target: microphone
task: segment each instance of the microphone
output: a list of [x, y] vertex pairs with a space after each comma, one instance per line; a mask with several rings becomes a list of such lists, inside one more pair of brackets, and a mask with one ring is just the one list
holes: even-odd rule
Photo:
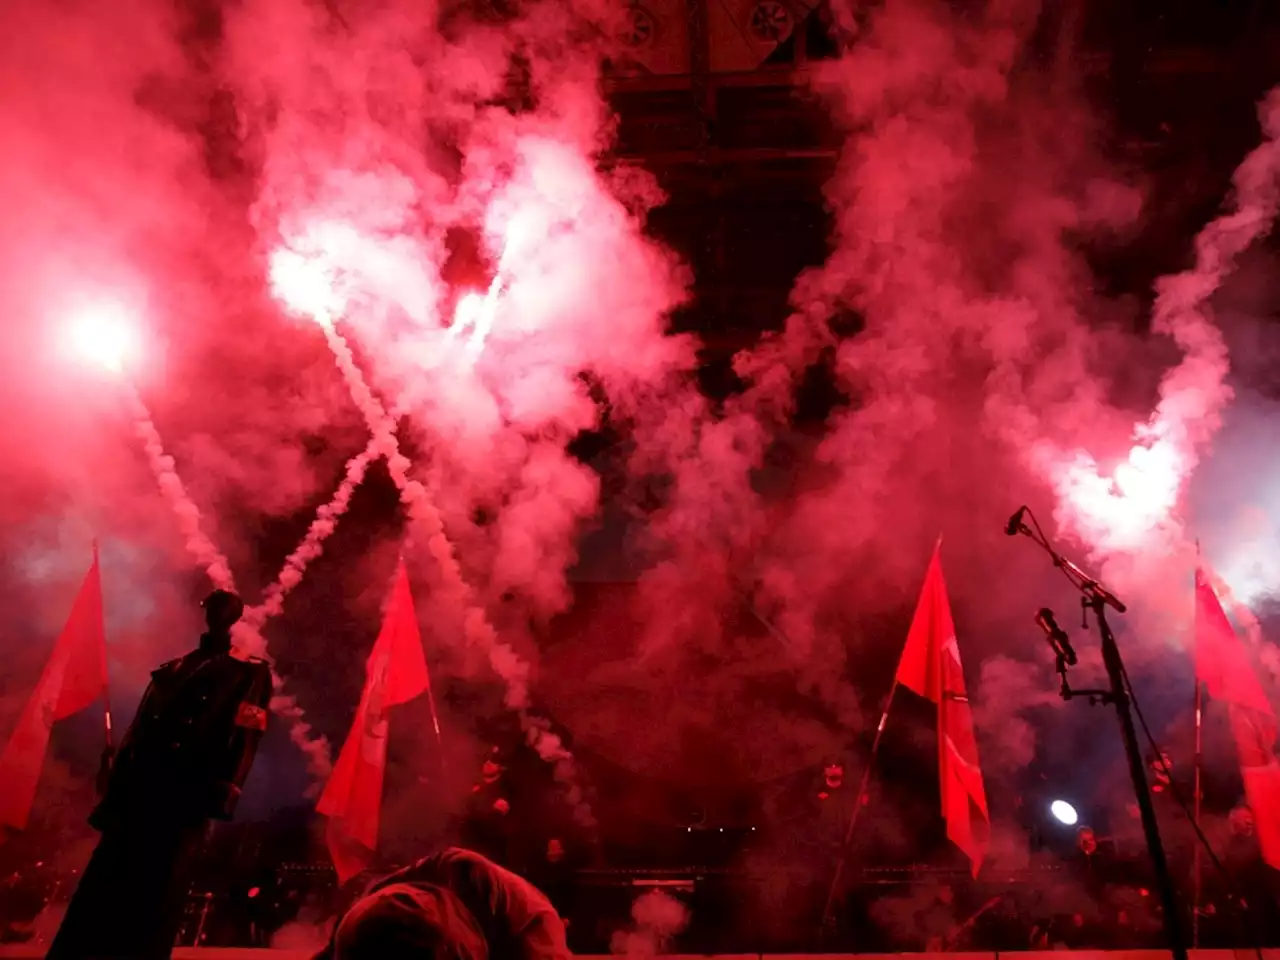
[[1013, 536], [1018, 533], [1022, 525], [1023, 517], [1028, 508], [1024, 505], [1017, 510], [1010, 518], [1006, 526], [1005, 530], [1006, 536]]
[[1062, 656], [1069, 667], [1077, 664], [1077, 656], [1071, 645], [1068, 635], [1061, 628], [1057, 622], [1053, 613], [1049, 608], [1041, 608], [1035, 618], [1035, 622], [1044, 632], [1056, 654]]

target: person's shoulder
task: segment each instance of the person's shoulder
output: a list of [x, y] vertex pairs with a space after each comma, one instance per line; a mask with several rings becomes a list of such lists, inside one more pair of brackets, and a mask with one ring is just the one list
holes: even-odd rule
[[429, 858], [440, 863], [452, 863], [469, 865], [487, 869], [501, 869], [498, 864], [477, 851], [457, 846], [447, 846]]
[[225, 657], [236, 670], [253, 675], [270, 674], [271, 668], [270, 662], [263, 658], [251, 655], [229, 654]]
[[152, 675], [153, 679], [163, 679], [177, 670], [185, 659], [187, 655], [183, 655], [172, 659], [161, 664], [152, 671]]
[[273, 681], [271, 663], [261, 658], [233, 652], [220, 654], [213, 666], [224, 683], [232, 684], [238, 689], [255, 689], [273, 686]]
[[496, 868], [496, 864], [480, 854], [465, 848], [453, 846], [446, 846], [419, 859], [405, 871], [421, 877], [458, 877], [462, 875], [473, 876], [478, 873], [488, 873]]
[[445, 846], [438, 851], [434, 856], [451, 859], [486, 859], [481, 855], [469, 849], [457, 846]]
[[245, 658], [241, 665], [241, 669], [246, 680], [255, 688], [261, 690], [274, 690], [275, 681], [271, 664], [266, 659], [251, 656]]

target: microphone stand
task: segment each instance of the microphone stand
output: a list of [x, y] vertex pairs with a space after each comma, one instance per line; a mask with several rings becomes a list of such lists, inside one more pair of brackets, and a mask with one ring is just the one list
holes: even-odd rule
[[1103, 661], [1109, 680], [1109, 691], [1072, 691], [1067, 684], [1065, 658], [1059, 655], [1058, 670], [1062, 677], [1062, 695], [1065, 701], [1080, 694], [1113, 705], [1117, 712], [1135, 796], [1163, 910], [1165, 931], [1174, 960], [1188, 960], [1187, 945], [1182, 935], [1179, 908], [1146, 776], [1146, 771], [1134, 726], [1124, 664], [1105, 612], [1108, 605], [1122, 614], [1127, 609], [1114, 594], [1054, 550], [1042, 533], [1032, 530], [1019, 520], [1015, 533], [1022, 533], [1046, 551], [1054, 563], [1083, 595], [1081, 603], [1085, 616], [1092, 610], [1098, 626]]

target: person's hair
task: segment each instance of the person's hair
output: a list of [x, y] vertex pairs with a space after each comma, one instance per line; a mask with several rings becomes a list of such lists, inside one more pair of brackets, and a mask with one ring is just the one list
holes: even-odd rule
[[356, 903], [340, 922], [334, 937], [333, 960], [488, 960], [487, 945], [475, 919], [452, 893], [436, 886], [401, 883], [375, 890]]
[[204, 599], [201, 605], [205, 610], [206, 621], [212, 629], [215, 625], [228, 627], [237, 622], [244, 613], [244, 604], [240, 597], [234, 593], [224, 590], [215, 590]]

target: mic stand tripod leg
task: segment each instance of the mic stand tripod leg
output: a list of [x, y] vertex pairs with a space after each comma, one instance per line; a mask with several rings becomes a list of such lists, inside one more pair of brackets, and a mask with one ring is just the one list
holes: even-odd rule
[[1118, 715], [1133, 786], [1164, 915], [1164, 924], [1173, 960], [1188, 960], [1187, 947], [1182, 935], [1181, 916], [1157, 822], [1131, 712], [1129, 695], [1124, 679], [1124, 667], [1114, 636], [1106, 620], [1103, 599], [1094, 596], [1092, 603], [1101, 639], [1101, 650], [1111, 689], [1111, 701]]

